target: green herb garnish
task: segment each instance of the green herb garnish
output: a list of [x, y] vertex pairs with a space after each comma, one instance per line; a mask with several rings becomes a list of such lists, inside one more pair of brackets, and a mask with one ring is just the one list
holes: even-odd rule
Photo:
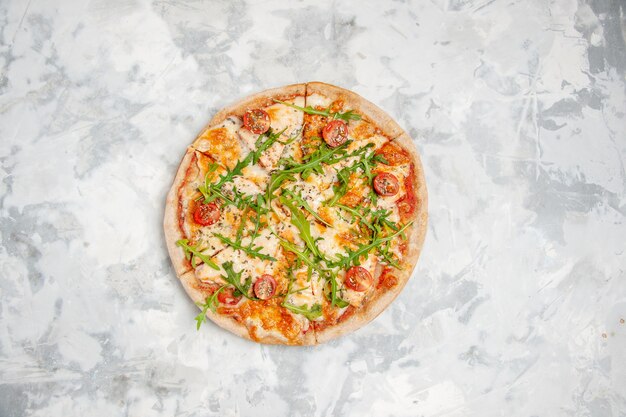
[[338, 266], [342, 268], [346, 269], [353, 265], [360, 265], [360, 257], [368, 254], [373, 249], [391, 240], [402, 232], [413, 223], [409, 222], [393, 234], [385, 237], [376, 237], [368, 244], [362, 245], [356, 251], [347, 250], [347, 255], [339, 255], [338, 261], [331, 262], [331, 266], [334, 267]]
[[202, 323], [206, 322], [206, 315], [209, 309], [213, 312], [215, 312], [219, 303], [218, 294], [228, 286], [224, 285], [218, 289], [210, 296], [206, 298], [204, 304], [200, 303], [195, 303], [202, 308], [202, 312], [195, 317], [197, 324], [197, 330], [199, 330]]
[[266, 254], [260, 252], [263, 248], [259, 246], [254, 246], [253, 240], [246, 246], [242, 245], [241, 240], [234, 241], [218, 233], [214, 233], [214, 236], [221, 240], [224, 243], [232, 247], [243, 251], [252, 257], [264, 260], [276, 261], [276, 258]]
[[312, 115], [318, 115], [335, 119], [341, 119], [345, 121], [356, 120], [361, 120], [362, 116], [356, 113], [352, 110], [349, 110], [343, 113], [330, 111], [330, 106], [324, 110], [318, 110], [310, 106], [302, 107], [297, 105], [274, 99], [274, 101], [288, 106]]
[[199, 259], [210, 267], [216, 270], [219, 270], [219, 268], [215, 263], [211, 261], [210, 257], [202, 253], [203, 249], [199, 249], [199, 243], [194, 246], [190, 245], [188, 239], [181, 239], [176, 242], [176, 245], [182, 247], [185, 253], [186, 259], [190, 261], [194, 269], [197, 265], [197, 259]]
[[249, 299], [254, 300], [259, 300], [255, 297], [249, 296], [249, 293], [252, 282], [251, 278], [248, 276], [242, 284], [241, 279], [243, 271], [235, 272], [233, 268], [233, 261], [228, 261], [222, 264], [222, 266], [227, 275], [226, 276], [222, 275], [222, 278], [229, 284], [233, 286], [237, 290], [232, 293], [236, 296], [241, 295]]
[[299, 206], [303, 208], [307, 211], [316, 219], [327, 226], [332, 226], [327, 222], [318, 214], [313, 210], [307, 202], [303, 199], [301, 195], [292, 191], [288, 189], [283, 189], [283, 194], [287, 196]]
[[291, 223], [300, 231], [300, 237], [305, 243], [308, 248], [316, 257], [321, 258], [321, 256], [314, 239], [311, 234], [309, 220], [308, 222], [303, 213], [296, 207], [293, 200], [288, 200], [285, 196], [281, 196], [279, 201], [291, 211]]
[[319, 304], [313, 304], [309, 309], [308, 304], [298, 306], [285, 302], [281, 305], [295, 313], [300, 314], [304, 316], [310, 320], [314, 320], [318, 318], [322, 315], [322, 306]]

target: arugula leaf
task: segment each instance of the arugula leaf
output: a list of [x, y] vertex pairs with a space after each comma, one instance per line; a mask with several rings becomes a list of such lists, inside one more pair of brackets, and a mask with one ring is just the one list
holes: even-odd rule
[[316, 270], [322, 276], [326, 276], [328, 270], [323, 268], [317, 263], [308, 256], [308, 251], [306, 247], [304, 250], [300, 250], [296, 245], [282, 238], [278, 237], [281, 246], [287, 250], [293, 253], [306, 265], [312, 269]]
[[336, 207], [340, 208], [348, 212], [353, 215], [353, 220], [358, 218], [361, 222], [363, 224], [374, 232], [376, 232], [376, 230], [372, 224], [369, 221], [366, 216], [369, 208], [365, 207], [364, 209], [365, 215], [358, 210], [341, 204], [336, 204]]
[[291, 223], [298, 228], [301, 238], [312, 253], [317, 257], [321, 258], [321, 255], [315, 243], [315, 241], [311, 234], [310, 227], [310, 223], [306, 219], [303, 213], [299, 209], [294, 206], [293, 201], [288, 199], [284, 196], [280, 196], [280, 202], [288, 208], [291, 212]]
[[297, 314], [301, 314], [310, 320], [314, 320], [318, 318], [322, 315], [322, 307], [319, 303], [314, 304], [309, 308], [307, 304], [301, 306], [297, 306], [289, 303], [283, 302], [282, 306], [288, 309]]
[[269, 207], [269, 205], [274, 196], [274, 192], [279, 189], [283, 182], [287, 181], [296, 181], [295, 177], [290, 173], [286, 173], [283, 171], [272, 173], [270, 180], [268, 184], [266, 192], [265, 199]]
[[327, 222], [318, 214], [312, 209], [308, 203], [304, 200], [300, 194], [295, 193], [288, 189], [283, 189], [283, 194], [287, 195], [301, 207], [307, 211], [316, 219], [327, 226], [332, 226]]
[[189, 245], [189, 239], [181, 239], [176, 242], [176, 245], [182, 247], [185, 253], [185, 256], [187, 260], [191, 261], [192, 267], [196, 269], [197, 263], [197, 259], [199, 259], [210, 267], [216, 270], [219, 270], [219, 268], [215, 263], [211, 261], [210, 257], [202, 253], [202, 249], [198, 249], [199, 243], [195, 246]]
[[323, 268], [314, 260], [310, 259], [307, 253], [307, 248], [302, 251], [295, 245], [279, 237], [281, 246], [287, 250], [295, 254], [303, 263], [309, 267], [309, 271], [315, 269], [320, 275], [323, 278], [331, 284], [331, 288], [329, 300], [331, 301], [331, 305], [337, 306], [341, 308], [346, 307], [350, 304], [338, 297], [337, 293], [338, 289], [338, 285], [336, 279], [336, 273], [329, 269]]
[[338, 297], [337, 293], [338, 289], [338, 286], [336, 278], [336, 274], [332, 274], [329, 279], [331, 286], [330, 299], [331, 305], [341, 308], [348, 307], [349, 303], [342, 299]]
[[362, 150], [347, 154], [346, 149], [352, 141], [348, 141], [339, 147], [334, 148], [330, 148], [326, 143], [322, 141], [319, 147], [313, 152], [305, 157], [302, 164], [291, 159], [281, 160], [287, 163], [283, 170], [272, 172], [266, 192], [266, 200], [269, 205], [274, 196], [274, 192], [279, 189], [285, 181], [296, 181], [295, 175], [300, 174], [302, 179], [306, 179], [310, 173], [315, 172], [322, 174], [324, 173], [322, 163], [329, 165], [335, 164], [340, 161], [354, 156]]
[[318, 115], [326, 117], [330, 117], [334, 119], [341, 119], [345, 121], [354, 120], [361, 120], [362, 116], [356, 113], [352, 110], [349, 110], [343, 113], [337, 112], [331, 112], [329, 107], [324, 110], [315, 110], [312, 106], [302, 107], [293, 104], [278, 100], [274, 99], [274, 101], [288, 106], [312, 115]]
[[366, 255], [373, 249], [391, 240], [395, 237], [400, 234], [414, 222], [409, 222], [397, 231], [390, 235], [385, 237], [375, 237], [371, 243], [360, 246], [357, 250], [353, 251], [347, 250], [347, 256], [343, 255], [339, 255], [339, 259], [335, 262], [331, 262], [331, 266], [334, 267], [338, 266], [346, 269], [353, 265], [360, 265], [360, 256]]
[[346, 167], [337, 172], [338, 181], [338, 185], [334, 185], [332, 186], [334, 193], [333, 197], [325, 203], [327, 205], [331, 207], [335, 205], [348, 191], [348, 185], [350, 177], [350, 168]]
[[223, 263], [222, 262], [222, 267], [227, 274], [227, 276], [222, 275], [222, 277], [226, 282], [235, 287], [236, 291], [245, 297], [251, 300], [258, 300], [258, 298], [254, 297], [248, 295], [251, 286], [252, 284], [251, 279], [249, 276], [242, 284], [241, 279], [243, 271], [238, 272], [238, 273], [233, 270], [233, 261], [228, 261]]
[[390, 211], [384, 209], [380, 209], [375, 211], [371, 212], [374, 225], [380, 225], [391, 228], [392, 230], [397, 231], [399, 227], [394, 223], [387, 219], [391, 213]]
[[[260, 135], [255, 143], [255, 151], [251, 152], [252, 157], [251, 160], [252, 164], [256, 164], [260, 158], [261, 154], [271, 147], [277, 141], [286, 130], [287, 128], [286, 126], [281, 132], [274, 133], [271, 128], [266, 132]], [[261, 141], [264, 137], [268, 138], [264, 141]]]
[[224, 285], [218, 289], [210, 296], [206, 298], [204, 304], [200, 303], [195, 303], [202, 308], [202, 312], [195, 317], [197, 324], [197, 330], [199, 330], [201, 326], [206, 320], [206, 315], [208, 310], [215, 312], [219, 303], [218, 294], [228, 286]]
[[331, 165], [355, 155], [346, 152], [346, 149], [352, 141], [348, 141], [338, 147], [332, 148], [330, 147], [324, 142], [313, 152], [305, 157], [302, 164], [289, 165], [281, 172], [294, 174], [297, 173], [302, 173], [303, 180], [307, 177], [306, 173], [314, 170], [319, 173], [323, 173], [321, 163], [325, 163]]
[[[255, 150], [251, 152], [243, 159], [238, 161], [232, 169], [227, 169], [225, 173], [219, 176], [217, 182], [211, 182], [210, 178], [212, 173], [218, 169], [219, 165], [215, 163], [209, 164], [209, 169], [206, 175], [204, 184], [198, 187], [198, 189], [204, 197], [204, 202], [209, 203], [218, 198], [222, 199], [227, 204], [235, 205], [240, 209], [252, 203], [253, 196], [247, 196], [241, 193], [233, 187], [234, 198], [230, 199], [222, 189], [225, 184], [232, 182], [235, 177], [243, 175], [243, 169], [252, 164], [256, 164], [259, 160], [263, 152], [270, 148], [274, 143], [278, 142], [283, 143], [278, 140], [287, 128], [279, 132], [274, 132], [270, 129], [258, 137], [255, 143]], [[290, 141], [295, 140], [299, 134], [298, 132]]]
[[226, 237], [217, 233], [212, 234], [219, 239], [224, 243], [236, 249], [242, 250], [246, 253], [251, 256], [259, 259], [264, 260], [276, 261], [276, 258], [266, 254], [261, 253], [260, 250], [264, 248], [258, 246], [254, 246], [252, 239], [248, 246], [243, 246], [240, 241], [233, 241]]

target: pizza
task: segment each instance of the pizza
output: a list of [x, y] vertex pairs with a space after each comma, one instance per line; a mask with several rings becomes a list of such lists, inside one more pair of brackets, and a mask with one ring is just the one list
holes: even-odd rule
[[373, 104], [351, 91], [320, 82], [312, 82], [268, 90], [248, 97], [218, 112], [187, 149], [167, 197], [164, 224], [167, 247], [177, 275], [188, 295], [202, 309], [196, 320], [198, 329], [208, 319], [233, 333], [260, 343], [294, 345], [310, 345], [322, 343], [355, 330], [372, 320], [387, 307], [400, 292], [412, 274], [424, 240], [427, 221], [427, 191], [420, 159], [413, 141], [394, 120]]

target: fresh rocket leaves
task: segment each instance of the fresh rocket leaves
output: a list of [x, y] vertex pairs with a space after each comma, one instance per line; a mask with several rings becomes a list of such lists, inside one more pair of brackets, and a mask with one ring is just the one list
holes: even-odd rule
[[349, 110], [343, 113], [337, 112], [331, 112], [329, 107], [324, 110], [318, 110], [310, 106], [302, 107], [297, 105], [274, 99], [274, 101], [288, 106], [304, 112], [311, 115], [318, 115], [335, 119], [340, 119], [345, 121], [356, 120], [361, 120], [362, 116], [356, 113], [352, 110]]
[[301, 195], [291, 191], [290, 189], [283, 189], [283, 194], [287, 196], [294, 202], [299, 206], [303, 208], [308, 212], [316, 219], [327, 226], [332, 226], [312, 209], [308, 203], [303, 199]]
[[[260, 135], [255, 144], [255, 150], [248, 155], [252, 155], [251, 160], [252, 164], [256, 164], [259, 160], [261, 155], [275, 143], [276, 143], [281, 136], [286, 130], [288, 128], [284, 128], [282, 131], [275, 133], [272, 132], [271, 128], [264, 134]], [[290, 140], [294, 140], [297, 138], [297, 134], [295, 137]], [[261, 140], [266, 136], [267, 140]]]
[[348, 191], [348, 186], [350, 179], [350, 172], [349, 168], [343, 168], [337, 172], [338, 183], [333, 185], [333, 189], [334, 195], [326, 204], [331, 207], [335, 205]]
[[219, 303], [218, 298], [219, 293], [224, 290], [228, 286], [224, 285], [218, 289], [210, 296], [206, 298], [204, 304], [200, 303], [196, 303], [203, 311], [195, 317], [197, 324], [197, 330], [199, 330], [201, 326], [206, 320], [206, 315], [209, 309], [213, 312], [215, 312]]
[[[275, 133], [271, 129], [259, 136], [255, 144], [255, 150], [251, 152], [243, 159], [238, 161], [232, 169], [227, 169], [225, 173], [221, 175], [216, 182], [211, 182], [212, 175], [220, 166], [215, 163], [211, 164], [206, 175], [204, 184], [198, 187], [204, 199], [204, 203], [209, 203], [219, 198], [226, 204], [231, 204], [241, 208], [248, 205], [255, 196], [245, 196], [233, 187], [232, 191], [228, 192], [223, 189], [223, 186], [228, 183], [232, 183], [235, 177], [243, 175], [243, 171], [247, 166], [256, 164], [259, 160], [262, 154], [275, 143], [280, 141], [278, 140], [287, 128]], [[295, 140], [299, 134], [289, 140]]]
[[309, 308], [307, 304], [301, 306], [297, 306], [289, 303], [283, 302], [282, 306], [288, 309], [297, 314], [301, 314], [310, 320], [314, 320], [318, 318], [322, 315], [322, 306], [319, 304], [314, 304]]
[[276, 261], [276, 258], [266, 254], [261, 253], [260, 250], [264, 248], [259, 246], [255, 246], [252, 239], [249, 244], [245, 246], [243, 245], [241, 240], [234, 241], [220, 234], [216, 233], [213, 235], [224, 243], [234, 248], [243, 251], [252, 257], [264, 260]]
[[285, 181], [295, 181], [298, 173], [305, 180], [312, 172], [323, 173], [323, 168], [322, 163], [330, 165], [352, 156], [346, 152], [346, 148], [350, 142], [347, 142], [340, 146], [335, 148], [330, 148], [323, 141], [319, 148], [314, 152], [308, 155], [301, 163], [291, 160], [284, 161], [286, 164], [283, 169], [276, 171], [271, 175], [266, 194], [266, 199], [268, 203], [273, 199], [275, 190], [278, 190]]
[[338, 291], [337, 276], [336, 272], [331, 269], [325, 268], [320, 265], [320, 259], [313, 258], [310, 256], [310, 252], [308, 248], [301, 249], [294, 244], [283, 239], [279, 238], [281, 246], [286, 250], [295, 254], [302, 263], [309, 267], [309, 270], [316, 270], [320, 276], [330, 283], [330, 289], [329, 300], [331, 301], [331, 305], [340, 307], [341, 308], [345, 307], [349, 304], [338, 296]]
[[[371, 188], [374, 176], [372, 169], [376, 163], [385, 161], [383, 157], [370, 150], [373, 146], [371, 143], [351, 153], [351, 157], [355, 157], [356, 161], [351, 165], [344, 167], [337, 172], [337, 183], [333, 185], [334, 196], [325, 203], [329, 206], [335, 206], [341, 198], [348, 192], [350, 180], [353, 173], [357, 173], [359, 168], [366, 183]], [[372, 191], [369, 198], [374, 205], [377, 200], [377, 195]]]
[[313, 259], [309, 256], [310, 250], [309, 252], [308, 248], [301, 249], [296, 245], [286, 240], [279, 238], [281, 246], [288, 251], [294, 253], [301, 262], [310, 268], [315, 270], [322, 276], [326, 276], [328, 270], [319, 265], [320, 264]]
[[226, 276], [222, 275], [222, 278], [229, 284], [233, 286], [236, 290], [234, 294], [235, 296], [242, 295], [247, 298], [253, 300], [258, 300], [257, 298], [249, 295], [252, 282], [251, 278], [247, 277], [242, 283], [241, 280], [243, 271], [235, 272], [233, 266], [233, 261], [229, 261], [222, 264], [222, 268], [223, 268], [227, 275]]
[[291, 213], [291, 223], [299, 230], [301, 239], [303, 240], [308, 248], [316, 257], [320, 258], [321, 256], [314, 239], [311, 234], [309, 222], [301, 211], [295, 206], [294, 201], [289, 199], [284, 196], [280, 196], [280, 202], [287, 207]]
[[390, 241], [394, 238], [399, 235], [413, 223], [409, 222], [397, 231], [385, 237], [375, 237], [370, 243], [362, 245], [354, 251], [348, 250], [346, 255], [339, 255], [338, 260], [330, 262], [331, 266], [346, 269], [354, 265], [360, 265], [360, 258], [367, 255], [372, 250]]
[[215, 263], [211, 261], [210, 257], [202, 253], [203, 249], [199, 249], [199, 244], [194, 246], [190, 245], [188, 239], [181, 239], [176, 242], [176, 245], [181, 247], [184, 251], [186, 259], [190, 261], [193, 268], [197, 267], [198, 260], [203, 262], [215, 270], [219, 270], [219, 267]]

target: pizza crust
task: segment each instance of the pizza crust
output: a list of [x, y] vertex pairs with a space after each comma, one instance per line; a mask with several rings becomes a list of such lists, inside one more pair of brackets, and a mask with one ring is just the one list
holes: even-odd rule
[[370, 122], [377, 126], [382, 131], [384, 135], [391, 139], [395, 138], [404, 133], [403, 129], [388, 114], [372, 103], [354, 92], [333, 85], [320, 82], [312, 82], [306, 84], [306, 92], [307, 96], [315, 94], [319, 94], [327, 97], [333, 101], [338, 100], [343, 100], [345, 110], [353, 110], [357, 113], [363, 116], [365, 120]]
[[204, 130], [220, 124], [230, 116], [234, 115], [241, 118], [248, 109], [265, 107], [275, 103], [272, 99], [278, 99], [280, 100], [297, 96], [305, 96], [306, 92], [306, 84], [294, 84], [282, 87], [266, 90], [256, 94], [247, 97], [222, 109], [213, 117]]
[[[237, 322], [232, 318], [214, 313], [208, 309], [207, 313], [207, 317], [217, 325], [241, 337], [250, 339], [248, 332], [246, 327]], [[179, 276], [180, 281], [188, 296], [196, 303], [204, 304], [206, 296], [205, 293], [198, 289], [197, 285], [197, 280], [194, 271], [190, 271]]]
[[170, 190], [167, 196], [164, 217], [164, 231], [167, 248], [177, 276], [180, 277], [184, 274], [192, 269], [190, 262], [185, 257], [184, 249], [176, 245], [177, 241], [185, 238], [184, 234], [180, 227], [179, 221], [182, 215], [179, 205], [179, 189], [185, 180], [187, 172], [194, 159], [195, 149], [188, 148], [180, 164], [176, 175]]

